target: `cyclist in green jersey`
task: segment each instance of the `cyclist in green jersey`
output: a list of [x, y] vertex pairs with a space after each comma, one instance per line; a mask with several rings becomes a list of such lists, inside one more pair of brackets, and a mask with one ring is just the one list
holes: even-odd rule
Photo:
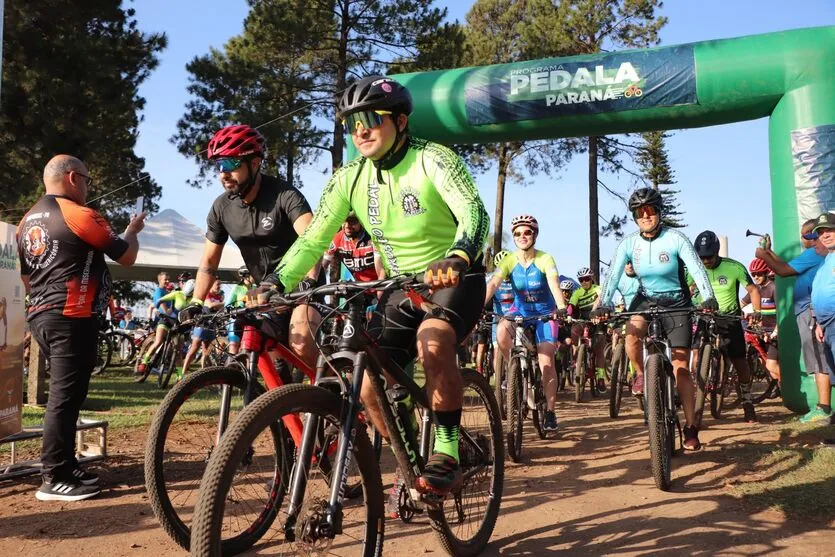
[[[238, 269], [239, 283], [234, 286], [228, 295], [224, 303], [227, 307], [231, 306], [236, 308], [245, 307], [247, 299], [247, 294], [255, 285], [253, 277], [246, 266], [242, 266]], [[227, 351], [231, 354], [236, 354], [241, 341], [242, 327], [231, 320], [227, 327], [227, 338], [228, 344]]]
[[[742, 315], [738, 292], [740, 287], [744, 288], [750, 297], [753, 308], [752, 321], [757, 322], [761, 321], [761, 298], [760, 293], [743, 264], [732, 259], [719, 256], [720, 243], [718, 237], [709, 229], [697, 235], [694, 246], [707, 272], [714, 294], [719, 306], [718, 313], [722, 315], [738, 317]], [[738, 374], [745, 421], [756, 422], [756, 414], [751, 396], [751, 376], [746, 357], [746, 346], [741, 321], [734, 319], [723, 320], [716, 320], [716, 331], [723, 340], [723, 347]], [[688, 283], [692, 281], [688, 273]]]
[[[386, 275], [419, 274], [434, 288], [430, 299], [445, 310], [428, 314], [412, 304], [401, 291], [383, 294], [368, 328], [396, 364], [404, 369], [416, 354], [426, 372], [426, 384], [434, 416], [436, 433], [434, 451], [417, 483], [418, 491], [443, 496], [462, 485], [458, 449], [458, 438], [463, 396], [461, 376], [456, 363], [456, 349], [477, 323], [484, 303], [485, 285], [482, 255], [489, 227], [489, 218], [471, 176], [462, 160], [446, 147], [408, 135], [408, 122], [412, 107], [411, 96], [407, 89], [392, 79], [377, 75], [363, 78], [348, 87], [338, 100], [338, 113], [361, 156], [337, 170], [325, 188], [310, 225], [286, 253], [274, 273], [264, 281], [283, 291], [291, 290], [320, 257], [352, 209], [383, 259]], [[387, 434], [380, 410], [366, 380], [361, 394], [365, 408], [379, 432]]]
[[[572, 314], [580, 319], [587, 320], [591, 318], [591, 312], [594, 308], [599, 298], [600, 286], [595, 283], [593, 271], [587, 267], [582, 267], [578, 272], [577, 276], [580, 286], [573, 293], [568, 303], [572, 310]], [[592, 348], [593, 362], [599, 390], [604, 391], [606, 374], [604, 353], [605, 349], [605, 327], [592, 326]], [[583, 324], [573, 324], [572, 329], [572, 340], [576, 347], [579, 343], [579, 339], [583, 332]]]
[[[192, 274], [187, 271], [177, 275], [178, 289], [163, 295], [155, 296], [154, 305], [155, 310], [161, 315], [166, 315], [176, 319], [177, 312], [185, 307], [187, 303], [187, 299], [191, 297], [191, 292], [188, 297], [182, 296], [182, 291], [185, 286], [192, 278]], [[164, 341], [169, 331], [169, 327], [168, 323], [164, 318], [160, 316], [155, 329], [155, 338], [154, 342], [151, 346], [144, 354], [142, 359], [138, 364], [136, 369], [137, 373], [136, 381], [142, 383], [145, 379], [144, 373], [152, 358]], [[178, 301], [181, 305], [179, 307], [175, 306]], [[159, 273], [158, 278], [164, 274]]]

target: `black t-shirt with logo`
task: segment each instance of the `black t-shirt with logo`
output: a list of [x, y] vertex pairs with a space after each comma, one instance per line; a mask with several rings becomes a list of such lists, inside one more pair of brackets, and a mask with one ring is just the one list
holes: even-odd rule
[[46, 195], [33, 206], [18, 225], [17, 238], [22, 275], [30, 277], [30, 303], [27, 313], [27, 319], [43, 312], [55, 312], [69, 318], [86, 318], [102, 312], [107, 308], [112, 289], [110, 274], [104, 259], [105, 254], [117, 261], [128, 249], [128, 243], [116, 235], [106, 220], [95, 211], [63, 196]]
[[259, 192], [251, 204], [245, 204], [238, 196], [232, 197], [226, 192], [215, 200], [207, 218], [207, 229], [206, 238], [216, 244], [225, 244], [230, 237], [240, 250], [246, 266], [257, 282], [261, 282], [263, 278], [274, 270], [283, 256], [298, 237], [293, 224], [301, 215], [312, 212], [310, 206], [298, 189], [288, 185], [282, 180], [276, 177], [262, 175]]

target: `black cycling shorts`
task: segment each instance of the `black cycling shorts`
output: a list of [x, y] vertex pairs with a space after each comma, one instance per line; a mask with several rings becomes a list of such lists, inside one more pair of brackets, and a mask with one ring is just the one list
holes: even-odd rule
[[717, 316], [714, 329], [715, 333], [720, 337], [722, 347], [725, 351], [728, 357], [733, 359], [746, 357], [746, 345], [742, 325], [740, 320], [735, 318], [731, 319], [722, 319], [721, 316]]
[[[671, 348], [691, 348], [692, 326], [692, 322], [690, 312], [693, 307], [689, 305], [681, 307], [682, 313], [674, 313], [664, 314], [660, 316], [661, 324], [669, 342]], [[628, 311], [644, 311], [657, 304], [648, 300], [639, 293], [634, 299]], [[672, 307], [664, 309], [675, 309]]]
[[469, 334], [478, 322], [482, 314], [486, 289], [485, 278], [482, 270], [468, 274], [457, 287], [438, 290], [428, 299], [445, 309], [436, 315], [427, 313], [414, 306], [401, 290], [385, 292], [380, 300], [368, 326], [368, 332], [400, 367], [405, 368], [416, 356], [416, 335], [418, 328], [423, 321], [434, 318], [444, 320], [452, 326], [456, 334], [456, 343], [460, 344]]

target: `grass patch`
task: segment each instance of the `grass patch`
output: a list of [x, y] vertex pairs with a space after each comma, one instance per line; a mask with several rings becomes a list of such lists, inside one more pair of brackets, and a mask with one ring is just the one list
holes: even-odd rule
[[747, 504], [782, 511], [788, 518], [828, 522], [835, 519], [835, 498], [830, 496], [835, 490], [835, 449], [821, 447], [817, 441], [828, 433], [832, 434], [831, 428], [824, 428], [794, 423], [780, 425], [780, 437], [784, 442], [793, 439], [799, 441], [788, 445], [772, 444], [750, 446], [734, 450], [733, 457], [745, 472], [739, 483], [732, 485], [732, 492]]

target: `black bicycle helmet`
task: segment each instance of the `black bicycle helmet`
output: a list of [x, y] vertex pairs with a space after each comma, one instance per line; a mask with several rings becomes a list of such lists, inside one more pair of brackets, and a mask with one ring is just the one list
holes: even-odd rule
[[360, 79], [353, 83], [342, 93], [337, 103], [337, 118], [341, 120], [353, 113], [365, 110], [386, 110], [396, 114], [412, 114], [412, 98], [408, 89], [393, 79], [380, 75], [371, 75]]
[[653, 206], [660, 212], [662, 207], [663, 201], [661, 194], [653, 188], [638, 188], [630, 197], [628, 203], [629, 211], [633, 212], [642, 206]]
[[699, 234], [696, 238], [694, 245], [696, 251], [699, 257], [706, 258], [715, 256], [719, 253], [720, 247], [719, 239], [713, 231], [707, 230]]

